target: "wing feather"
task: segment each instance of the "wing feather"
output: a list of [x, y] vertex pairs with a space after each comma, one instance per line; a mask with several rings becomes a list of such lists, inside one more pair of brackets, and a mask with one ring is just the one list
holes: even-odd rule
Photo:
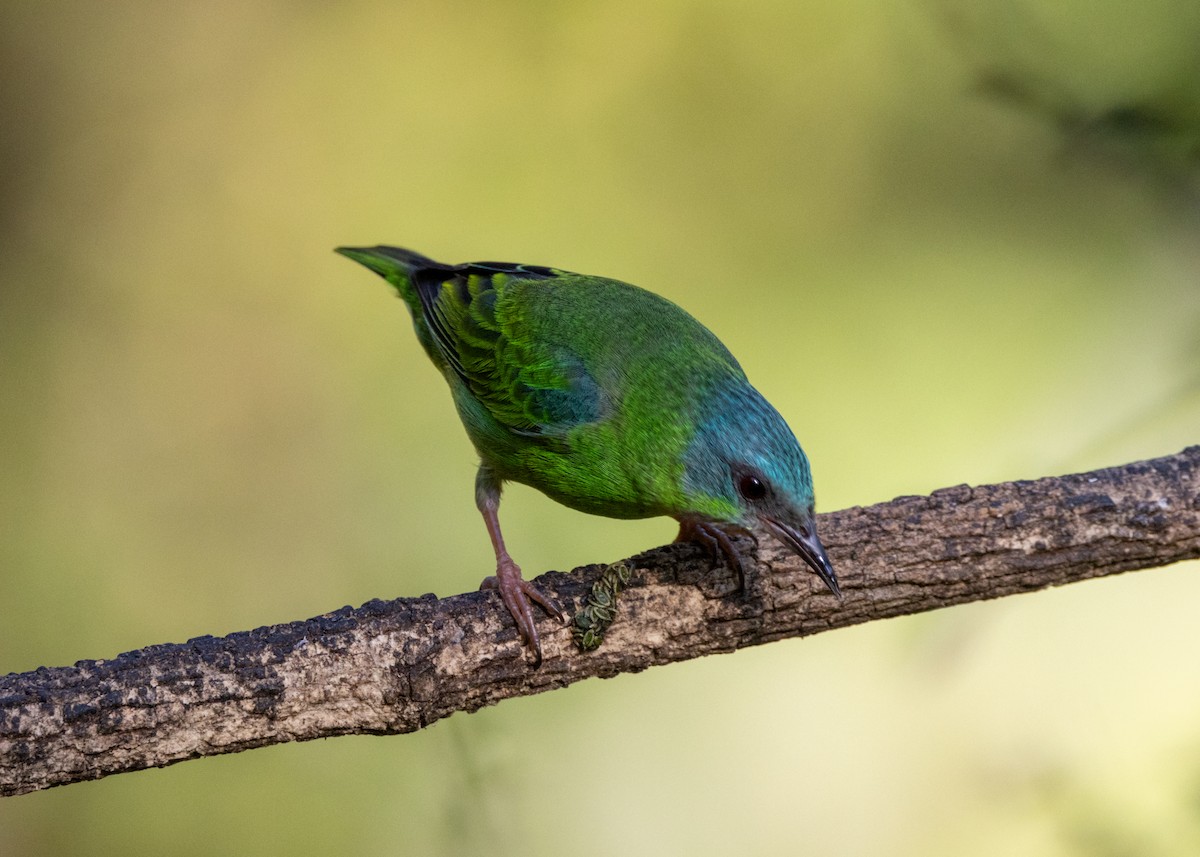
[[577, 355], [559, 347], [553, 354], [521, 338], [520, 313], [510, 313], [501, 318], [496, 312], [506, 293], [523, 282], [558, 278], [568, 273], [540, 266], [485, 262], [451, 266], [434, 263], [413, 271], [412, 277], [424, 317], [440, 353], [462, 382], [498, 423], [520, 436], [561, 437], [570, 427], [597, 419], [601, 411], [601, 391]]

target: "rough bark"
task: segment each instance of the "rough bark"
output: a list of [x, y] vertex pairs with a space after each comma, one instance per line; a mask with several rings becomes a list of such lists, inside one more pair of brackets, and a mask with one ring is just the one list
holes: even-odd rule
[[[739, 542], [751, 571], [747, 593], [737, 592], [733, 575], [691, 545], [664, 546], [631, 559], [632, 579], [621, 597], [619, 614], [600, 650], [581, 655], [571, 641], [571, 630], [544, 618], [539, 622], [546, 662], [532, 670], [510, 619], [492, 592], [371, 602], [311, 619], [179, 644], [158, 645], [103, 660], [0, 677], [0, 794], [7, 795], [271, 744], [357, 733], [412, 732], [458, 711], [472, 711], [509, 697], [538, 693], [594, 676], [601, 677], [849, 625], [1200, 557], [1200, 445], [1168, 457], [1070, 476], [975, 487], [965, 485], [821, 516], [819, 525], [846, 594], [843, 604], [830, 596], [802, 562], [764, 535], [757, 553], [748, 538]], [[589, 565], [567, 574], [546, 573], [539, 582], [571, 611], [580, 604], [603, 568]]]

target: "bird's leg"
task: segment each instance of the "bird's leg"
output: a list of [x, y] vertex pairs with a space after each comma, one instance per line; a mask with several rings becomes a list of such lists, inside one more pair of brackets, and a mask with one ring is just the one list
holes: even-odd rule
[[522, 639], [535, 653], [534, 667], [542, 663], [542, 651], [530, 601], [536, 603], [561, 622], [565, 621], [564, 615], [556, 603], [544, 595], [532, 584], [522, 578], [520, 569], [507, 552], [499, 525], [498, 512], [501, 484], [489, 468], [481, 466], [476, 479], [476, 503], [483, 517], [496, 555], [497, 567], [496, 575], [485, 578], [480, 588], [497, 590], [515, 622]]
[[[746, 574], [743, 558], [737, 550], [725, 529], [721, 526], [710, 522], [691, 519], [681, 519], [679, 533], [674, 542], [691, 542], [699, 544], [706, 549], [714, 561], [724, 558], [731, 569], [737, 574], [740, 588], [744, 590], [746, 586]], [[732, 525], [725, 525], [740, 532], [750, 532], [744, 528]]]

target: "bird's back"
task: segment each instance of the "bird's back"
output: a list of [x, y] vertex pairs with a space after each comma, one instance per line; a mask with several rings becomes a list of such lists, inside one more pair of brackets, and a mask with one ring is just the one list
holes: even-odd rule
[[488, 262], [445, 265], [400, 248], [380, 247], [361, 252], [384, 256], [387, 264], [369, 264], [393, 284], [412, 312], [418, 339], [449, 381], [459, 413], [482, 459], [502, 477], [530, 484], [569, 506], [614, 517], [637, 517], [667, 513], [678, 498], [682, 455], [694, 433], [697, 407], [713, 386], [747, 383], [738, 362], [710, 331], [673, 303], [628, 283], [538, 266]]

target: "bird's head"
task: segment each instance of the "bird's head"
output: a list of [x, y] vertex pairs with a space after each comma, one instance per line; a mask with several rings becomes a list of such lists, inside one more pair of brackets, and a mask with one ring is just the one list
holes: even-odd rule
[[719, 521], [745, 527], [762, 526], [801, 557], [837, 597], [842, 597], [836, 576], [815, 528], [814, 492], [808, 460], [782, 416], [744, 380], [713, 393], [698, 416], [697, 429], [684, 457], [683, 491], [696, 513]]

